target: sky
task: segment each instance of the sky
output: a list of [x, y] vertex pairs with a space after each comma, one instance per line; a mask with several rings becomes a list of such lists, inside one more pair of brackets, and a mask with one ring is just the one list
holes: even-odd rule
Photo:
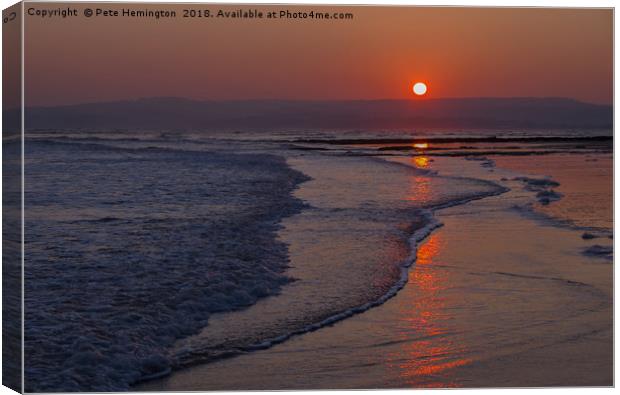
[[351, 12], [353, 20], [183, 18], [184, 4], [154, 5], [90, 4], [90, 8], [176, 10], [177, 18], [157, 19], [121, 17], [83, 16], [85, 5], [50, 3], [30, 3], [25, 6], [39, 10], [71, 7], [78, 9], [79, 17], [45, 18], [29, 15], [25, 19], [25, 101], [27, 106], [47, 106], [167, 96], [220, 100], [272, 99], [317, 100], [376, 99], [414, 99], [411, 89], [414, 82], [423, 81], [428, 85], [427, 98], [460, 97], [565, 97], [593, 103], [611, 104], [613, 88], [613, 18], [611, 9], [485, 8], [271, 6], [222, 7], [218, 4], [189, 6], [194, 10], [208, 9], [215, 14], [218, 10], [259, 9], [264, 12], [286, 10], [292, 11]]

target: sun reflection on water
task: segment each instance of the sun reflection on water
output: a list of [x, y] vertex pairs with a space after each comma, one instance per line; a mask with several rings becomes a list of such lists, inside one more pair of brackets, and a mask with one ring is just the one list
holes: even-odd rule
[[420, 203], [425, 203], [431, 200], [432, 196], [432, 186], [431, 181], [428, 177], [422, 176], [414, 176], [410, 184], [410, 191], [407, 197], [408, 200], [413, 201]]
[[436, 257], [445, 246], [440, 233], [435, 233], [418, 248], [416, 266], [410, 271], [408, 287], [412, 287], [413, 291], [408, 293], [410, 300], [404, 300], [401, 304], [402, 309], [401, 314], [406, 324], [400, 329], [400, 336], [404, 341], [400, 350], [390, 355], [390, 367], [398, 370], [398, 374], [404, 382], [414, 387], [457, 387], [457, 383], [451, 381], [446, 371], [452, 368], [468, 364], [472, 360], [462, 357], [466, 351], [462, 345], [457, 344], [448, 337], [450, 330], [445, 323], [451, 319], [450, 314], [445, 305], [445, 298], [441, 295], [447, 286], [446, 271], [440, 270], [436, 267]]
[[428, 168], [430, 162], [428, 157], [426, 156], [416, 156], [414, 157], [413, 158], [413, 162], [416, 167], [421, 168]]

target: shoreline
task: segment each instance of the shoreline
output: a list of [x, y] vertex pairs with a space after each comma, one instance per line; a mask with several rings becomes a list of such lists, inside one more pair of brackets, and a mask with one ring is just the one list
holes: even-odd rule
[[[498, 196], [510, 191], [510, 188], [504, 187], [492, 181], [465, 177], [443, 176], [408, 166], [401, 163], [384, 160], [380, 161], [393, 166], [401, 166], [413, 172], [417, 171], [425, 174], [429, 177], [454, 178], [484, 183], [497, 189], [494, 191], [481, 193], [477, 195], [431, 206], [420, 210], [420, 214], [424, 219], [425, 225], [415, 230], [407, 239], [409, 254], [405, 260], [399, 263], [395, 263], [400, 269], [400, 277], [387, 292], [375, 300], [340, 312], [315, 323], [310, 324], [304, 328], [253, 344], [224, 354], [216, 357], [203, 360], [199, 358], [173, 367], [169, 372], [163, 372], [152, 377], [144, 378], [132, 384], [130, 388], [139, 388], [150, 385], [148, 383], [162, 379], [181, 371], [200, 366], [205, 366], [225, 359], [234, 358], [245, 353], [268, 349], [296, 337], [319, 330], [380, 306], [396, 296], [407, 285], [410, 271], [415, 269], [418, 248], [437, 229], [443, 227], [443, 223], [437, 220], [436, 212], [494, 196]], [[308, 174], [303, 175], [312, 179]], [[416, 221], [410, 224], [414, 225]]]
[[[196, 365], [188, 368], [173, 372], [171, 376], [163, 379], [151, 381], [135, 387], [135, 390], [176, 390], [183, 389], [183, 382], [187, 380], [191, 383], [187, 388], [212, 389], [302, 389], [317, 388], [321, 389], [336, 388], [360, 388], [357, 384], [347, 386], [333, 385], [324, 386], [320, 384], [313, 386], [299, 386], [298, 383], [289, 386], [261, 381], [261, 379], [255, 376], [251, 378], [239, 378], [242, 382], [249, 383], [246, 387], [240, 384], [236, 387], [231, 387], [231, 382], [225, 385], [221, 380], [215, 380], [224, 386], [219, 387], [217, 383], [210, 383], [209, 377], [213, 378], [213, 374], [208, 373], [212, 370], [218, 371], [223, 368], [229, 371], [232, 365], [236, 369], [249, 364], [255, 368], [254, 360], [260, 364], [278, 364], [279, 356], [283, 351], [289, 355], [294, 355], [298, 352], [293, 350], [306, 350], [301, 353], [308, 353], [312, 355], [311, 359], [321, 358], [319, 354], [313, 355], [320, 351], [311, 351], [312, 344], [318, 342], [323, 343], [322, 335], [330, 337], [329, 333], [338, 332], [341, 336], [345, 336], [344, 332], [349, 332], [334, 328], [358, 326], [365, 321], [367, 316], [381, 315], [380, 312], [389, 308], [385, 306], [392, 306], [396, 300], [403, 299], [402, 293], [408, 294], [412, 293], [406, 289], [415, 285], [409, 285], [412, 276], [415, 277], [415, 273], [419, 268], [417, 262], [421, 257], [416, 256], [416, 263], [411, 265], [413, 267], [405, 270], [408, 275], [407, 281], [394, 296], [379, 306], [365, 311], [365, 314], [357, 314], [347, 317], [342, 317], [347, 319], [340, 319], [331, 323], [320, 331], [306, 333], [304, 336], [295, 336], [287, 341], [261, 351], [241, 355], [236, 358], [232, 358], [216, 361], [212, 363]], [[448, 369], [454, 371], [457, 377], [460, 373], [457, 372], [477, 372], [482, 375], [480, 366], [484, 366], [483, 359], [482, 359], [473, 364], [467, 363], [461, 364], [457, 363]], [[437, 234], [452, 234], [459, 231], [456, 229], [446, 229], [444, 226], [443, 230], [433, 232], [434, 227], [426, 237], [417, 241], [416, 246], [421, 248], [432, 241]], [[464, 208], [469, 206], [467, 202], [463, 202], [458, 205], [447, 205], [447, 207], [438, 207], [432, 210], [434, 219], [435, 210], [440, 218], [446, 213], [456, 211], [468, 211]], [[590, 349], [596, 349], [598, 353], [605, 353], [605, 351], [590, 345], [581, 346], [577, 345], [573, 346], [583, 348], [582, 352], [592, 351]], [[547, 280], [547, 277], [543, 275], [537, 280], [536, 274], [531, 281], [554, 281], [552, 276]], [[556, 350], [553, 352], [561, 354], [565, 351], [561, 346], [544, 346]], [[405, 388], [405, 386], [390, 387], [381, 385], [382, 386], [362, 386], [361, 388]], [[556, 230], [553, 226], [551, 233], [564, 233], [569, 234], [570, 230]], [[476, 200], [483, 206], [485, 201], [479, 199], [470, 199], [472, 205], [476, 205]], [[605, 337], [606, 329], [599, 329], [597, 333], [601, 336]], [[521, 222], [526, 223], [532, 220], [528, 218], [519, 216]], [[595, 375], [601, 380], [605, 377], [606, 371], [599, 375]], [[518, 282], [527, 281], [518, 277], [514, 277]], [[584, 339], [588, 339], [592, 336], [583, 334]], [[526, 356], [515, 357], [522, 360], [527, 358]], [[350, 352], [354, 355], [358, 350], [351, 350]], [[500, 380], [510, 381], [508, 377]], [[506, 270], [506, 274], [510, 274], [510, 270]], [[261, 375], [259, 367], [257, 375]], [[203, 379], [199, 378], [204, 375], [207, 376]], [[291, 383], [290, 378], [285, 381]], [[258, 381], [264, 383], [259, 386]], [[569, 280], [568, 284], [575, 281]], [[591, 259], [587, 261], [597, 262]], [[511, 216], [509, 211], [506, 215]], [[460, 377], [465, 381], [467, 378]], [[288, 354], [290, 350], [293, 354]], [[501, 360], [506, 361], [506, 357]], [[274, 380], [279, 383], [279, 379]], [[561, 370], [557, 371], [556, 376]], [[581, 344], [587, 341], [583, 340]], [[518, 362], [512, 361], [513, 364]], [[544, 381], [542, 385], [546, 385]]]

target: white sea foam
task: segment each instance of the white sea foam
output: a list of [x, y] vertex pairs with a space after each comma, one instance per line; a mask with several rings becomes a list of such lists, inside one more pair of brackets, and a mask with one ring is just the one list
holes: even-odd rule
[[303, 203], [291, 196], [291, 191], [307, 177], [286, 167], [283, 159], [273, 155], [201, 153], [158, 149], [119, 149], [95, 145], [31, 142], [27, 146], [27, 154], [34, 159], [28, 166], [26, 199], [29, 209], [26, 222], [26, 319], [25, 326], [26, 390], [35, 392], [56, 391], [121, 391], [138, 380], [157, 377], [170, 373], [171, 363], [167, 350], [178, 339], [195, 333], [207, 325], [211, 314], [243, 308], [266, 296], [277, 294], [290, 279], [284, 274], [288, 264], [286, 246], [275, 237], [280, 219], [303, 209]]
[[[168, 374], [182, 355], [171, 358], [168, 351], [177, 340], [194, 334], [208, 325], [210, 314], [231, 311], [252, 305], [260, 298], [276, 294], [289, 280], [283, 272], [287, 265], [287, 248], [274, 237], [281, 218], [298, 212], [304, 205], [289, 195], [295, 186], [306, 178], [286, 167], [282, 159], [271, 155], [199, 152], [154, 147], [123, 149], [88, 143], [53, 143], [41, 141], [27, 145], [36, 161], [29, 166], [29, 257], [26, 270], [28, 288], [26, 303], [28, 312], [26, 333], [27, 387], [28, 391], [125, 391], [132, 383]], [[432, 211], [506, 191], [492, 182], [454, 177], [450, 180], [435, 178], [446, 184], [468, 185], [465, 192], [454, 185], [451, 192], [420, 203], [421, 226], [409, 238], [410, 256], [400, 264], [398, 277], [381, 295], [318, 320], [254, 343], [235, 344], [216, 350], [211, 357], [265, 348], [299, 334], [309, 332], [380, 305], [395, 295], [407, 282], [409, 268], [414, 264], [418, 246], [439, 224]], [[356, 215], [367, 215], [369, 221], [381, 221], [387, 211], [370, 198]], [[187, 349], [188, 360], [200, 361], [200, 350]], [[413, 175], [436, 177], [435, 173], [411, 170]], [[396, 216], [413, 212], [402, 209], [390, 213]], [[415, 206], [410, 201], [402, 206]]]
[[[355, 306], [332, 315], [320, 321], [312, 323], [306, 326], [272, 338], [266, 339], [254, 344], [236, 349], [229, 349], [219, 355], [223, 357], [232, 356], [241, 352], [262, 350], [283, 342], [295, 336], [305, 334], [336, 323], [347, 318], [383, 304], [393, 297], [408, 283], [409, 271], [415, 264], [419, 247], [428, 236], [443, 225], [434, 215], [435, 211], [467, 203], [471, 201], [506, 193], [509, 189], [493, 183], [486, 184], [495, 186], [493, 190], [475, 195], [435, 205], [431, 208], [418, 211], [418, 219], [423, 225], [415, 230], [408, 240], [410, 252], [409, 256], [399, 264], [400, 268], [400, 275], [394, 283], [384, 294], [377, 298], [361, 305]], [[184, 354], [177, 355], [178, 359], [193, 361], [199, 360], [202, 362], [216, 360], [217, 356], [212, 355], [206, 360], [202, 360], [197, 356], [191, 357], [192, 350], [184, 350]], [[416, 172], [429, 175], [436, 175], [435, 172], [423, 170]]]

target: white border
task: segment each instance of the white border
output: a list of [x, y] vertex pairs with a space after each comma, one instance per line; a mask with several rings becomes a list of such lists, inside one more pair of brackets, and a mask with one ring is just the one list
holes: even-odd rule
[[25, 344], [25, 274], [24, 270], [25, 264], [25, 177], [25, 88], [25, 73], [24, 69], [25, 57], [25, 50], [24, 46], [25, 30], [24, 5], [22, 2], [21, 7], [21, 43], [20, 47], [21, 55], [21, 142], [21, 173], [22, 177], [21, 182], [21, 269], [21, 326], [22, 330], [21, 337], [21, 380], [21, 391], [25, 392], [25, 352], [24, 354]]
[[[473, 0], [449, 0], [445, 1], [431, 0], [418, 1], [408, 0], [340, 0], [336, 1], [324, 0], [295, 0], [281, 1], [247, 0], [234, 1], [220, 0], [200, 1], [151, 0], [149, 1], [130, 1], [131, 3], [234, 3], [261, 4], [308, 4], [331, 5], [389, 5], [444, 6], [513, 7], [550, 7], [573, 8], [615, 8], [615, 1], [595, 0], [584, 1], [580, 0], [539, 0], [535, 1], [527, 0]], [[615, 389], [601, 388], [551, 388], [547, 389], [466, 389], [458, 390], [472, 393], [499, 394], [503, 393], [520, 394], [579, 394], [583, 391], [594, 394], [605, 392], [615, 391]], [[24, 159], [24, 136], [23, 132], [24, 120], [24, 113], [22, 110], [22, 334], [23, 336], [24, 292], [23, 276], [24, 242]], [[23, 40], [25, 20], [22, 20], [22, 44], [21, 48], [22, 68], [21, 88], [22, 92], [22, 109], [25, 103], [24, 86], [24, 72], [23, 68], [24, 56]], [[615, 176], [618, 170], [614, 155], [614, 214], [618, 196], [618, 186], [615, 182]], [[617, 348], [614, 331], [614, 378], [617, 378], [620, 370], [616, 362]], [[373, 392], [383, 395], [409, 392], [413, 390], [377, 390]], [[302, 391], [306, 393], [326, 395], [341, 394], [345, 391]], [[616, 271], [614, 267], [614, 329], [618, 308], [615, 298]], [[614, 77], [617, 70], [617, 65], [615, 61], [615, 44], [618, 34], [615, 28], [615, 9], [614, 12]], [[291, 395], [301, 391], [263, 391], [263, 393]], [[5, 9], [17, 2], [12, 0], [0, 0], [1, 9]], [[0, 386], [0, 395], [15, 394], [11, 389]], [[616, 97], [616, 82], [614, 78], [614, 124], [616, 119], [617, 108], [615, 107]], [[614, 138], [614, 153], [620, 148], [620, 143]], [[170, 392], [162, 393], [152, 392], [151, 394], [182, 394], [182, 392]], [[96, 1], [65, 1], [80, 3], [91, 3]], [[234, 392], [241, 395], [254, 394], [251, 392]], [[110, 0], [97, 2], [125, 2], [129, 1]], [[430, 389], [424, 391], [445, 391], [445, 389]], [[43, 0], [30, 0], [27, 2], [47, 2]], [[616, 238], [614, 240], [614, 251], [617, 247]], [[2, 186], [2, 182], [0, 178], [0, 193]], [[24, 362], [22, 353], [22, 372]], [[24, 378], [22, 374], [22, 389]], [[0, 150], [0, 160], [2, 155]], [[2, 215], [0, 210], [0, 220]]]

